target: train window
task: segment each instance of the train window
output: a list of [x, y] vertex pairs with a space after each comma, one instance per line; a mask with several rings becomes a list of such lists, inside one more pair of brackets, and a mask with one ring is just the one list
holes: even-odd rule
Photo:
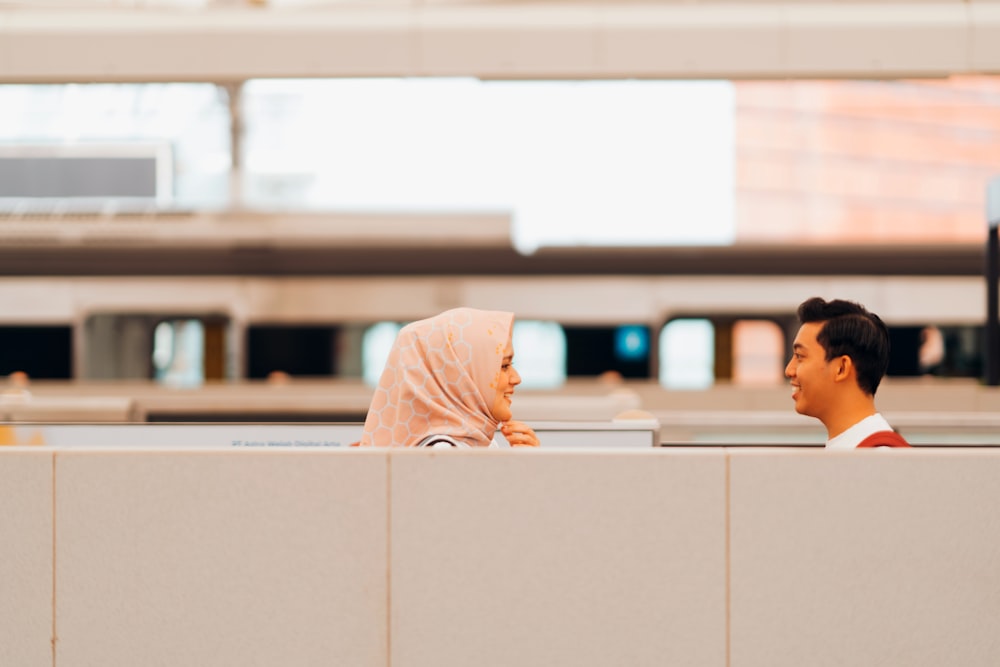
[[530, 389], [547, 389], [562, 386], [566, 379], [567, 340], [564, 330], [558, 323], [546, 321], [515, 320], [513, 343], [515, 351], [515, 366], [522, 380], [521, 388]]
[[161, 314], [141, 313], [94, 313], [85, 319], [82, 377], [86, 379], [154, 379], [160, 382], [187, 385], [199, 384], [206, 380], [220, 380], [234, 375], [227, 358], [229, 319], [223, 314], [165, 316]]
[[319, 325], [251, 325], [247, 331], [247, 376], [252, 379], [264, 379], [276, 371], [293, 376], [314, 376], [329, 377], [337, 374], [337, 349], [339, 341], [339, 330], [337, 326]]
[[918, 356], [920, 374], [947, 377], [982, 377], [985, 371], [984, 326], [927, 326], [920, 329]]
[[172, 186], [166, 196], [175, 208], [218, 207], [226, 204], [229, 196], [230, 143], [228, 100], [219, 87], [208, 83], [143, 83], [139, 84], [52, 84], [0, 86], [0, 142], [19, 145], [29, 138], [32, 143], [67, 150], [99, 144], [117, 146], [120, 151], [129, 145], [166, 144], [171, 148], [173, 171], [168, 175]]
[[739, 385], [772, 385], [782, 382], [784, 369], [787, 361], [784, 357], [785, 351], [784, 333], [778, 323], [768, 320], [748, 320], [737, 320], [733, 325], [732, 334], [733, 361], [732, 376], [733, 383]]
[[925, 375], [948, 377], [981, 377], [984, 371], [983, 327], [971, 326], [889, 326], [890, 342], [890, 358], [887, 375], [897, 377], [911, 377]]
[[389, 353], [398, 334], [403, 325], [395, 322], [381, 322], [368, 327], [364, 332], [362, 340], [362, 376], [365, 383], [370, 386], [377, 385], [384, 369]]
[[5, 376], [17, 371], [25, 372], [30, 378], [49, 379], [70, 379], [72, 375], [72, 335], [71, 328], [67, 326], [1, 326], [0, 331], [0, 376]]
[[711, 387], [714, 383], [715, 347], [715, 331], [711, 320], [698, 318], [680, 318], [668, 322], [661, 331], [660, 339], [660, 368], [659, 381], [662, 386], [671, 389], [703, 389]]
[[921, 375], [920, 353], [924, 331], [924, 327], [918, 326], [889, 326], [890, 352], [889, 364], [886, 375], [901, 377]]
[[626, 324], [618, 326], [565, 326], [566, 350], [566, 374], [571, 377], [578, 376], [597, 377], [609, 371], [616, 371], [626, 378], [648, 378], [650, 374], [651, 362], [648, 343], [649, 337], [648, 329], [642, 325]]
[[197, 386], [205, 381], [204, 363], [205, 329], [201, 321], [194, 319], [163, 320], [155, 326], [153, 333], [153, 346], [152, 355], [154, 379], [159, 382], [177, 386]]

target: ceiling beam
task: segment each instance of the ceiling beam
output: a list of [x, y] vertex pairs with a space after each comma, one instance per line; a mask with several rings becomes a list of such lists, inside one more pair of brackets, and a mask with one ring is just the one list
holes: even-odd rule
[[465, 76], [484, 78], [707, 78], [738, 79], [840, 77], [874, 78], [941, 77], [956, 73], [1000, 73], [1000, 2], [884, 2], [641, 3], [581, 2], [456, 5], [415, 4], [347, 5], [297, 9], [247, 6], [192, 9], [0, 9], [0, 82], [231, 81], [268, 77]]

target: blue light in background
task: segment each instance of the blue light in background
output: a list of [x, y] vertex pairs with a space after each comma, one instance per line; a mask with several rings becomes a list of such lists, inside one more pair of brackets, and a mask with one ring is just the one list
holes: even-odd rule
[[637, 361], [644, 360], [649, 354], [649, 334], [647, 328], [641, 325], [626, 325], [618, 328], [615, 332], [615, 356], [624, 361]]

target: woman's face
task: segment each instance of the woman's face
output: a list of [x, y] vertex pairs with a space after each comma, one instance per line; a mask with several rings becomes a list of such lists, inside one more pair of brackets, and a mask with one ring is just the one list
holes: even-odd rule
[[500, 422], [506, 422], [512, 418], [511, 405], [512, 395], [516, 386], [521, 383], [521, 378], [512, 364], [514, 352], [511, 338], [508, 340], [497, 381], [495, 395], [491, 410], [492, 417]]

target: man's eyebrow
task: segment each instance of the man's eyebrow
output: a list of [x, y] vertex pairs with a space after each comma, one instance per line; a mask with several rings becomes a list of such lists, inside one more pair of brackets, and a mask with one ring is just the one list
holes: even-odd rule
[[794, 343], [793, 346], [793, 350], [802, 350], [806, 349], [806, 346], [801, 343]]

